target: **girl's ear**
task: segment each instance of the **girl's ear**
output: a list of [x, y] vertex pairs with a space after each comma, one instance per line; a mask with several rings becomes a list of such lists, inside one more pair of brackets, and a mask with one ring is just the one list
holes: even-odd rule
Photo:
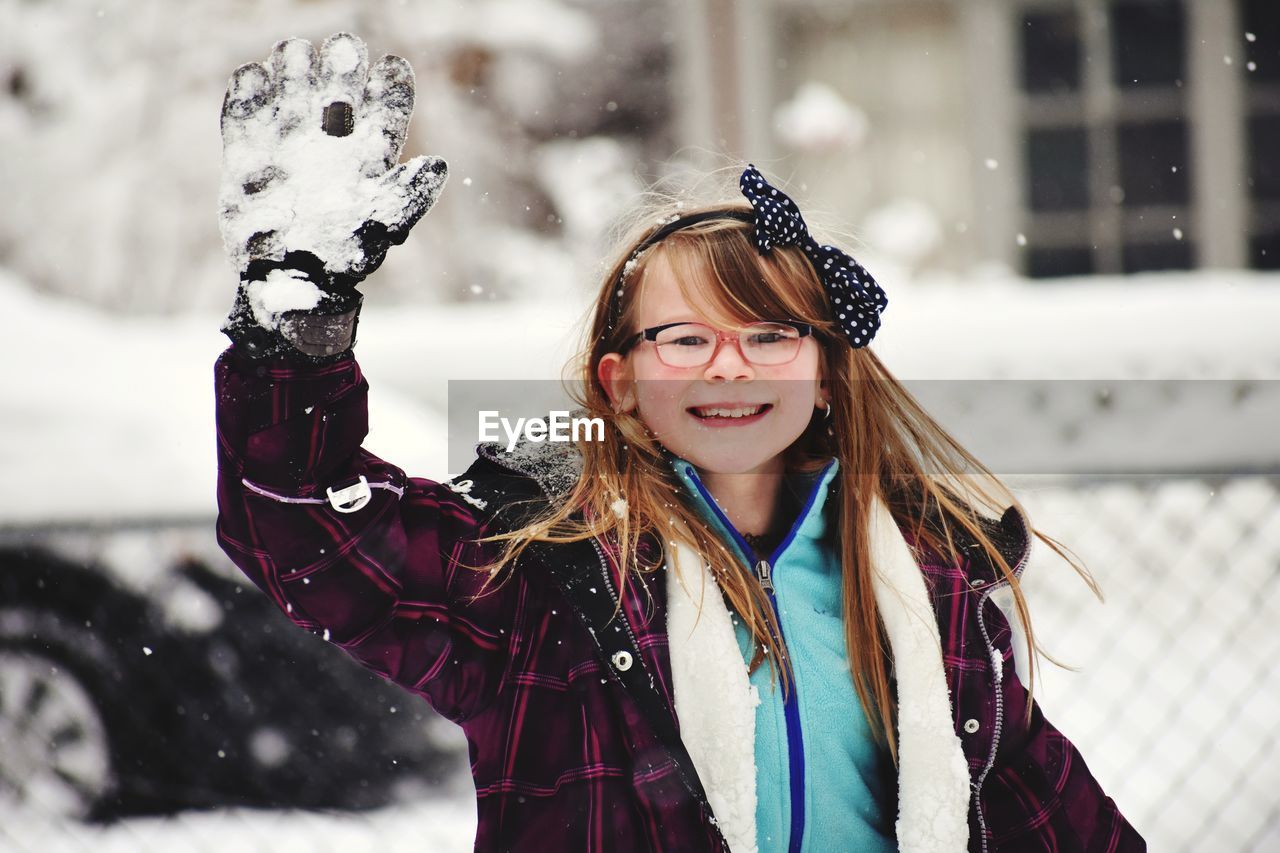
[[606, 353], [597, 364], [597, 376], [606, 392], [616, 413], [623, 413], [631, 410], [636, 405], [629, 364], [623, 356], [617, 353]]

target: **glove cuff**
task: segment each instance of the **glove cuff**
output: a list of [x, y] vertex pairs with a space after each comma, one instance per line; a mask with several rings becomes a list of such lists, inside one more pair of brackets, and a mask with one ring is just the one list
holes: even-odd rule
[[279, 335], [298, 352], [313, 359], [328, 359], [341, 354], [352, 348], [362, 300], [360, 293], [355, 293], [354, 305], [342, 313], [324, 314], [301, 311], [287, 312], [281, 317]]
[[350, 351], [354, 344], [363, 295], [352, 289], [341, 295], [332, 294], [314, 309], [282, 312], [273, 329], [260, 325], [250, 303], [245, 282], [241, 284], [232, 310], [221, 329], [235, 344], [239, 357], [253, 363], [280, 358], [297, 363], [314, 364], [329, 364], [339, 360]]

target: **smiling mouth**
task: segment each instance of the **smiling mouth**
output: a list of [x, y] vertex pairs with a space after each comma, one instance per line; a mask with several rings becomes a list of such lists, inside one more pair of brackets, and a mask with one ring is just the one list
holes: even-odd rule
[[720, 406], [698, 407], [691, 407], [686, 410], [696, 417], [705, 420], [725, 420], [745, 418], [764, 413], [772, 408], [772, 404], [763, 404], [754, 406], [746, 406], [724, 407]]

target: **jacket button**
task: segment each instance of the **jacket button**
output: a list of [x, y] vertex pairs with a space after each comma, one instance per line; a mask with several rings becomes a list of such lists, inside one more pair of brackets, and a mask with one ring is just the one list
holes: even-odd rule
[[972, 734], [977, 732], [980, 727], [978, 720], [971, 718], [966, 721], [963, 726], [965, 732]]
[[620, 671], [626, 671], [631, 668], [633, 661], [631, 654], [624, 650], [613, 653], [611, 660], [615, 667]]

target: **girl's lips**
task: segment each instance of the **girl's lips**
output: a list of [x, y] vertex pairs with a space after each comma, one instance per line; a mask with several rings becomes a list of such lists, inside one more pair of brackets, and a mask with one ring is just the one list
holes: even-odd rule
[[700, 424], [715, 428], [741, 426], [752, 424], [762, 419], [772, 408], [772, 404], [763, 404], [759, 412], [753, 415], [737, 417], [713, 416], [705, 417], [697, 413], [696, 409], [703, 408], [716, 408], [714, 407], [691, 407], [686, 410]]

